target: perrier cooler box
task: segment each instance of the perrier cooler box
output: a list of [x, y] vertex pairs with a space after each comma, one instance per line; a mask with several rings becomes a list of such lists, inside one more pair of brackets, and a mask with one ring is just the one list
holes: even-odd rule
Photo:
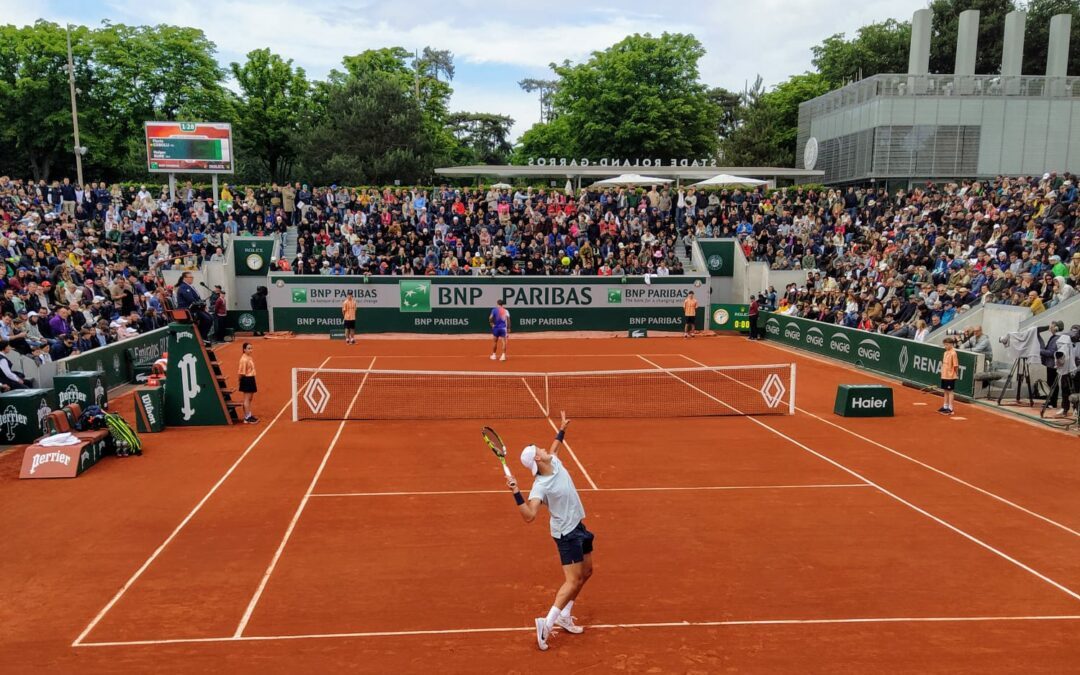
[[0, 393], [0, 444], [30, 444], [46, 433], [46, 421], [51, 411], [49, 403], [52, 393], [49, 389], [20, 389]]
[[71, 404], [78, 404], [83, 412], [91, 405], [96, 405], [103, 408], [107, 408], [108, 394], [104, 374], [100, 371], [71, 371], [66, 373], [58, 374], [53, 378], [54, 405], [58, 409]]
[[164, 389], [160, 387], [147, 387], [134, 390], [135, 404], [136, 430], [140, 433], [153, 433], [163, 431], [165, 427], [164, 404]]

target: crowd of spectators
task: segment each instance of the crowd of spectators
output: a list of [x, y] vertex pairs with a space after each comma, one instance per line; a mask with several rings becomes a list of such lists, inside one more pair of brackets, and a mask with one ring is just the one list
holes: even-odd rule
[[162, 188], [0, 179], [0, 339], [38, 361], [65, 357], [160, 326], [176, 298], [161, 276], [165, 269], [195, 270], [205, 261], [223, 261], [231, 237], [285, 234], [291, 225], [297, 230], [296, 254], [273, 262], [279, 269], [308, 274], [427, 275], [679, 275], [697, 237], [737, 237], [748, 259], [764, 261], [775, 270], [806, 270], [805, 282], [768, 290], [766, 305], [780, 312], [919, 339], [981, 301], [1029, 306], [1035, 314], [1074, 295], [1080, 279], [1080, 235], [1077, 178], [1049, 173], [1040, 177], [934, 184], [892, 191], [876, 188], [695, 191], [676, 187], [555, 189], [517, 188], [312, 188], [302, 183], [257, 188], [223, 187], [217, 196], [186, 183], [172, 201]]
[[1076, 176], [1048, 173], [1038, 177], [932, 184], [889, 192], [883, 188], [811, 191], [792, 189], [768, 196], [758, 192], [721, 198], [720, 209], [728, 218], [712, 216], [707, 234], [737, 235], [748, 258], [767, 262], [773, 270], [806, 270], [806, 282], [768, 289], [766, 305], [782, 313], [923, 340], [933, 330], [980, 303], [1000, 303], [1028, 307], [1035, 315], [1074, 296], [1080, 283], [1080, 226], [1077, 222], [1078, 196]]

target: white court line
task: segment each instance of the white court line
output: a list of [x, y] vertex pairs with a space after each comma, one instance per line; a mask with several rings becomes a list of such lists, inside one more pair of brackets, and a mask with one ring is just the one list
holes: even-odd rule
[[[911, 462], [998, 501], [1075, 536], [1080, 537], [1080, 532], [989, 491], [984, 489], [888, 446], [871, 439], [845, 427], [802, 408], [796, 406], [796, 410], [879, 448]], [[705, 364], [690, 357], [683, 355], [685, 359], [701, 366], [710, 367]]]
[[[581, 462], [572, 449], [569, 443], [564, 440], [562, 444], [575, 462], [590, 485], [594, 490], [599, 489]], [[527, 382], [524, 382], [526, 388], [544, 414], [552, 429], [558, 432], [559, 428], [552, 420], [549, 416], [549, 412], [540, 401]]]
[[[578, 492], [657, 492], [680, 491], [725, 491], [748, 490], [809, 489], [848, 488], [866, 488], [873, 487], [866, 483], [854, 483], [850, 484], [827, 484], [716, 486], [658, 487], [589, 488], [581, 488]], [[461, 490], [457, 491], [384, 492], [312, 493], [310, 497], [369, 497], [392, 496], [426, 496], [449, 495], [505, 494], [507, 490]]]
[[[368, 373], [366, 373], [353, 397], [337, 430], [329, 445], [325, 454], [290, 522], [280, 543], [267, 568], [255, 592], [247, 606], [235, 632], [233, 637], [240, 638], [281, 556], [321, 474], [340, 436], [354, 405], [368, 378]], [[377, 358], [373, 356], [367, 370], [371, 370]]]
[[[291, 398], [271, 421], [224, 474], [162, 543], [126, 582], [113, 597], [91, 621], [73, 642], [71, 646], [78, 646], [82, 641], [115, 605], [127, 591], [197, 513], [209, 499], [266, 435], [286, 410], [291, 408], [292, 403]], [[326, 357], [320, 365], [325, 365], [330, 357]]]
[[[486, 354], [481, 354], [424, 356], [410, 355], [379, 355], [380, 358], [389, 359], [397, 358], [415, 360], [424, 358], [443, 360], [456, 358], [488, 360]], [[632, 357], [636, 354], [598, 353], [573, 354], [573, 358], [594, 358], [598, 357], [619, 358]], [[567, 354], [533, 354], [515, 353], [514, 358], [529, 357], [541, 357], [566, 359]], [[368, 358], [368, 355], [357, 355], [333, 355], [332, 359]], [[644, 356], [681, 356], [677, 353], [645, 353]]]
[[[774, 428], [751, 416], [744, 416], [743, 418], [763, 428], [831, 464], [858, 479], [870, 484], [886, 495], [906, 506], [927, 517], [1009, 562], [1017, 566], [1079, 601], [1080, 595], [1076, 592], [963, 530], [917, 506], [846, 466], [818, 452]], [[660, 366], [646, 358], [640, 358], [685, 383], [689, 386], [741, 415], [740, 411]]]
[[[748, 626], [806, 625], [926, 623], [1011, 622], [1079, 621], [1080, 615], [1024, 615], [1016, 616], [925, 617], [877, 617], [855, 618], [737, 620], [602, 624], [581, 624], [591, 630]], [[75, 646], [88, 647], [146, 646], [178, 644], [323, 639], [363, 638], [527, 632], [535, 631], [534, 627], [516, 627], [501, 627], [391, 631], [355, 632], [259, 636], [192, 638], [84, 643]]]

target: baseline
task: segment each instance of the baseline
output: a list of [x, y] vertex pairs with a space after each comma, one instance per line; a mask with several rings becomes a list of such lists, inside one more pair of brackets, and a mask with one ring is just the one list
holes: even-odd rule
[[[796, 625], [865, 624], [996, 622], [1025, 622], [1080, 621], [1080, 615], [1032, 615], [1028, 616], [918, 617], [868, 617], [817, 619], [786, 619], [691, 621], [636, 623], [591, 624], [583, 626], [591, 629], [646, 629], [651, 628]], [[105, 642], [85, 642], [75, 646], [86, 648], [99, 647], [146, 646], [177, 644], [322, 639], [364, 638], [493, 633], [531, 632], [536, 629], [531, 627], [501, 627], [400, 631], [387, 631], [313, 634], [167, 639], [153, 640]]]

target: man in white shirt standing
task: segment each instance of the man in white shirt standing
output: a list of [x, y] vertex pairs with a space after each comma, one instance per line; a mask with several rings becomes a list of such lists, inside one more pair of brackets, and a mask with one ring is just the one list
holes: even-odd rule
[[578, 634], [584, 629], [574, 624], [571, 610], [575, 600], [592, 573], [592, 556], [594, 535], [586, 529], [584, 522], [585, 511], [572, 479], [557, 455], [569, 422], [563, 412], [559, 430], [550, 448], [546, 450], [531, 444], [522, 451], [521, 462], [535, 477], [528, 501], [523, 498], [513, 477], [507, 478], [507, 484], [512, 491], [523, 519], [530, 524], [538, 515], [541, 504], [547, 504], [550, 516], [550, 532], [557, 546], [565, 580], [557, 592], [554, 603], [546, 617], [535, 618], [537, 644], [541, 650], [548, 650], [547, 641], [554, 626], [558, 625], [568, 632]]

